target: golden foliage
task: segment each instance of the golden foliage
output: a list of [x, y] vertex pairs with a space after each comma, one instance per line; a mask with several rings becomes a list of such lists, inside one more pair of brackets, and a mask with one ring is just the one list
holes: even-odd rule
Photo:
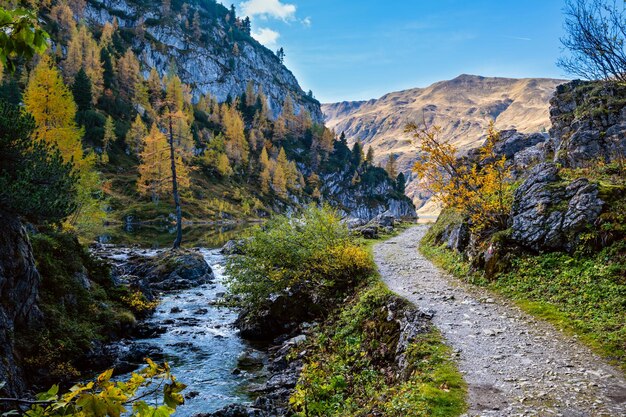
[[489, 230], [502, 230], [507, 228], [507, 219], [512, 201], [511, 169], [506, 166], [506, 158], [497, 156], [495, 146], [500, 137], [492, 123], [489, 128], [486, 143], [480, 148], [479, 161], [470, 162], [463, 159], [457, 159], [457, 150], [455, 146], [440, 138], [441, 129], [436, 126], [432, 128], [411, 124], [405, 129], [414, 135], [422, 159], [414, 164], [413, 169], [429, 190], [447, 207], [459, 210], [470, 218], [473, 229], [477, 232]]

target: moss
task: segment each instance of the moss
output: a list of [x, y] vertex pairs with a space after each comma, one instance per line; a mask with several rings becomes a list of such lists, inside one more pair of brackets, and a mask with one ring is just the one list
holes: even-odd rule
[[395, 353], [401, 330], [396, 321], [387, 321], [387, 305], [393, 302], [400, 308], [407, 305], [406, 301], [399, 299], [380, 282], [374, 282], [357, 294], [343, 307], [338, 310], [317, 332], [307, 348], [310, 354], [291, 401], [297, 416], [313, 415], [322, 416], [363, 416], [368, 415], [403, 416], [459, 416], [465, 411], [466, 386], [452, 359], [451, 351], [443, 342], [440, 334], [432, 327], [409, 344], [407, 351], [409, 369], [401, 373], [394, 362]]
[[41, 233], [31, 236], [36, 264], [42, 278], [39, 291], [39, 306], [44, 315], [44, 322], [41, 329], [18, 329], [16, 336], [18, 349], [23, 357], [29, 374], [38, 376], [37, 380], [31, 381], [38, 386], [54, 382], [65, 382], [79, 377], [85, 364], [81, 362], [85, 355], [93, 346], [94, 341], [106, 341], [121, 334], [135, 322], [133, 314], [126, 308], [121, 298], [127, 292], [122, 288], [117, 288], [113, 285], [107, 265], [93, 257], [80, 244], [74, 235], [53, 233], [45, 234]]

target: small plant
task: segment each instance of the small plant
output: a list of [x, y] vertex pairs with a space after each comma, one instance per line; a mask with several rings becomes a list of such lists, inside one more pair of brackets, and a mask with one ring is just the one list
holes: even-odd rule
[[159, 302], [158, 300], [149, 301], [141, 291], [132, 291], [126, 296], [122, 297], [122, 301], [127, 304], [128, 308], [134, 313], [140, 315], [144, 315], [153, 311], [158, 306]]
[[[113, 369], [108, 370], [99, 375], [96, 380], [83, 384], [76, 384], [65, 393], [59, 395], [59, 386], [55, 385], [48, 391], [37, 395], [35, 401], [16, 399], [0, 399], [0, 401], [22, 404], [32, 404], [30, 408], [23, 414], [28, 417], [53, 417], [70, 416], [93, 417], [118, 417], [123, 414], [140, 417], [167, 417], [173, 414], [178, 406], [184, 404], [184, 399], [181, 393], [186, 387], [171, 374], [168, 364], [159, 365], [146, 358], [147, 366], [142, 371], [132, 374], [130, 378], [124, 381], [112, 381]], [[150, 402], [145, 400], [151, 398]]]

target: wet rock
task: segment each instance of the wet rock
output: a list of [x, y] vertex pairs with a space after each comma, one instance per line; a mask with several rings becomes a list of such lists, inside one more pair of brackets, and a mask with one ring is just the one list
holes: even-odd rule
[[172, 314], [181, 313], [182, 311], [183, 310], [179, 307], [173, 307], [172, 309], [171, 307], [170, 313]]
[[220, 252], [225, 255], [243, 255], [243, 249], [245, 245], [245, 240], [230, 240], [223, 246]]
[[237, 367], [242, 370], [258, 370], [263, 366], [264, 362], [264, 354], [258, 351], [252, 350], [251, 349], [243, 352], [239, 355], [237, 362]]
[[165, 251], [151, 257], [134, 254], [124, 263], [115, 269], [123, 271], [128, 281], [144, 292], [162, 291], [167, 292], [188, 289], [211, 282], [214, 278], [213, 271], [199, 252], [188, 250], [182, 251]]
[[203, 414], [198, 414], [193, 417], [266, 417], [268, 414], [263, 414], [260, 410], [242, 405], [234, 404], [213, 413]]

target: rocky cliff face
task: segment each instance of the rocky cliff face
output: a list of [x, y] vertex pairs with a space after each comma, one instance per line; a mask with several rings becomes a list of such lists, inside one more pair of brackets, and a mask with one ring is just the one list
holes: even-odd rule
[[[626, 157], [626, 91], [616, 85], [598, 82], [590, 83], [576, 81], [559, 86], [551, 102], [550, 114], [553, 126], [548, 133], [523, 134], [514, 130], [501, 132], [501, 140], [496, 146], [497, 153], [505, 157], [513, 172], [514, 180], [520, 184], [515, 191], [509, 219], [509, 229], [497, 235], [480, 237], [472, 235], [468, 223], [447, 213], [441, 218], [439, 232], [435, 239], [437, 244], [445, 244], [450, 249], [465, 253], [474, 265], [484, 268], [488, 276], [492, 276], [502, 264], [502, 256], [518, 250], [539, 252], [562, 251], [574, 252], [583, 241], [583, 234], [597, 249], [622, 239], [620, 224], [623, 213], [623, 163]], [[470, 161], [478, 152], [474, 150], [467, 155]], [[598, 179], [601, 171], [607, 180]]]
[[334, 205], [348, 217], [360, 219], [368, 221], [385, 212], [390, 211], [396, 219], [413, 219], [417, 218], [415, 207], [409, 198], [397, 192], [391, 179], [385, 176], [380, 178], [371, 184], [362, 182], [352, 185], [352, 176], [347, 170], [342, 172], [326, 174], [321, 177], [321, 191], [331, 199]]
[[570, 83], [559, 86], [551, 102], [550, 116], [552, 124], [550, 132], [552, 149], [554, 153], [554, 161], [566, 167], [578, 168], [587, 166], [591, 163], [600, 160], [606, 162], [613, 159], [626, 157], [626, 87], [614, 84], [575, 81]]
[[[293, 74], [283, 65], [274, 53], [260, 44], [247, 34], [231, 30], [234, 19], [226, 8], [212, 0], [204, 2], [187, 1], [191, 5], [185, 15], [173, 5], [173, 10], [167, 14], [162, 10], [161, 1], [115, 0], [93, 0], [88, 2], [84, 17], [93, 25], [100, 26], [116, 18], [126, 38], [131, 41], [133, 49], [142, 62], [145, 76], [153, 66], [162, 74], [166, 73], [171, 63], [175, 63], [182, 81], [192, 86], [196, 97], [201, 93], [209, 93], [222, 103], [229, 97], [236, 97], [244, 93], [248, 82], [252, 81], [256, 87], [261, 87], [267, 96], [273, 115], [279, 115], [286, 96], [291, 96], [299, 109], [304, 108], [310, 112], [314, 120], [323, 121], [319, 102], [304, 93]], [[184, 24], [191, 21], [197, 10], [200, 18], [201, 35], [197, 36]]]
[[491, 78], [463, 75], [452, 80], [439, 82], [428, 87], [387, 94], [379, 99], [365, 102], [347, 102], [322, 105], [328, 127], [345, 133], [350, 142], [363, 141], [365, 148], [372, 145], [376, 154], [376, 161], [384, 163], [391, 154], [398, 156], [399, 169], [408, 177], [407, 192], [419, 209], [430, 197], [412, 175], [411, 168], [418, 156], [412, 143], [411, 137], [403, 131], [408, 122], [424, 122], [442, 127], [442, 137], [450, 141], [463, 153], [480, 146], [484, 140], [487, 127], [492, 120], [500, 131], [514, 129], [521, 133], [530, 133], [546, 131], [550, 128], [549, 101], [556, 87], [564, 81], [548, 79], [519, 79]]
[[0, 213], [0, 221], [3, 226], [0, 235], [0, 297], [0, 353], [2, 358], [0, 362], [0, 381], [7, 383], [0, 389], [0, 393], [5, 393], [9, 396], [17, 396], [23, 394], [26, 388], [23, 371], [18, 364], [19, 356], [15, 350], [15, 344], [14, 335], [16, 328], [28, 328], [34, 331], [41, 323], [42, 315], [37, 305], [40, 276], [35, 266], [30, 243], [24, 228], [16, 217]]

